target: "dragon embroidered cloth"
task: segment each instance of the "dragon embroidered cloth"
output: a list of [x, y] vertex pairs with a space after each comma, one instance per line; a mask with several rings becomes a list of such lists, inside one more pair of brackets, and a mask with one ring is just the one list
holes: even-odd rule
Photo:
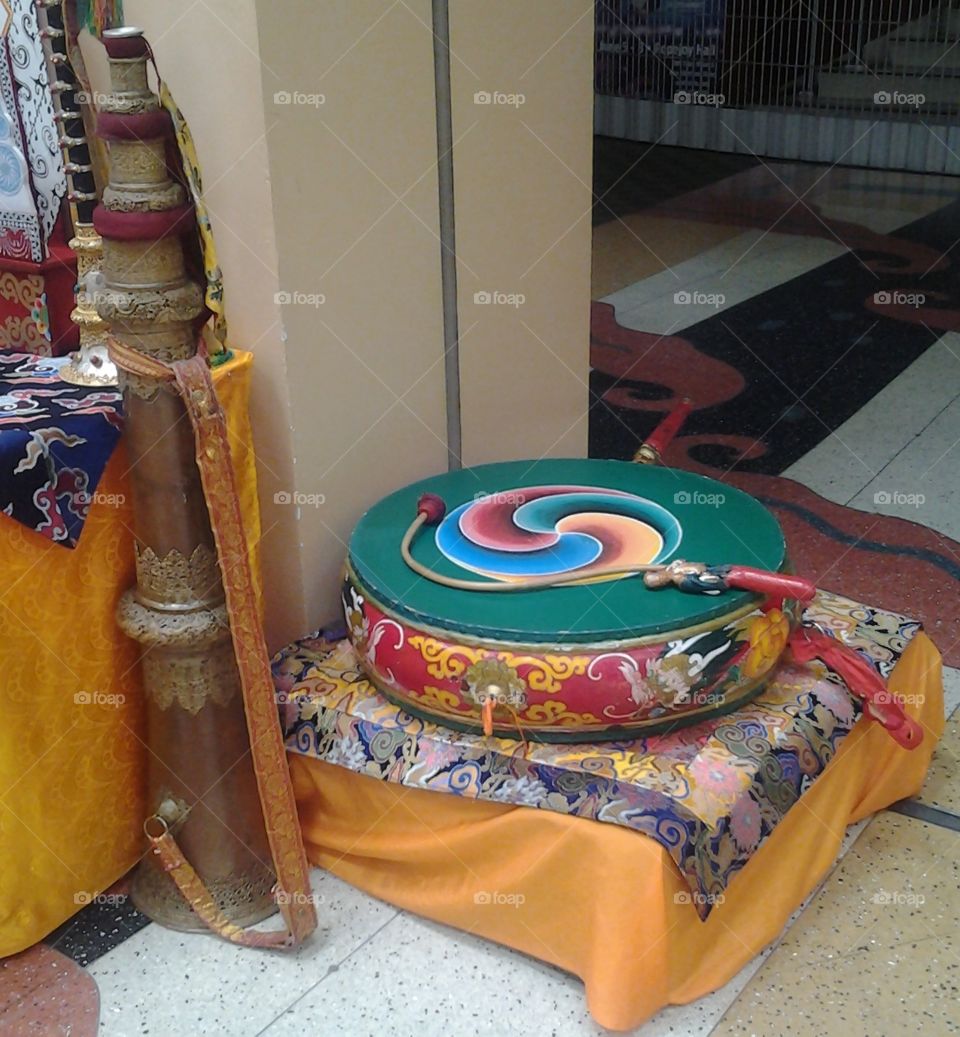
[[[629, 742], [574, 745], [531, 743], [457, 733], [411, 717], [387, 701], [364, 677], [349, 641], [331, 643], [316, 635], [289, 646], [273, 658], [272, 667], [282, 711], [288, 751], [316, 758], [382, 780], [463, 797], [556, 811], [629, 828], [657, 840], [676, 862], [701, 918], [706, 918], [730, 882], [829, 763], [861, 711], [845, 686], [820, 665], [783, 664], [760, 697], [735, 713], [667, 734]], [[804, 616], [860, 652], [886, 677], [920, 627], [917, 621], [822, 591]]]
[[[123, 423], [121, 395], [117, 389], [71, 385], [60, 380], [58, 371], [67, 358], [53, 358], [13, 353], [0, 353], [0, 511], [50, 540], [67, 547], [75, 547], [92, 504], [97, 503], [97, 486], [121, 434]], [[105, 505], [122, 503], [105, 499]]]

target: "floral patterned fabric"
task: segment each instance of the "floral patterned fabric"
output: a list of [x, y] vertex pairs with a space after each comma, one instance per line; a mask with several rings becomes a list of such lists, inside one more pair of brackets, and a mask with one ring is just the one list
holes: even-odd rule
[[[47, 538], [66, 547], [75, 546], [96, 493], [98, 482], [121, 434], [123, 424], [121, 395], [118, 390], [70, 385], [60, 380], [57, 372], [67, 358], [45, 358], [24, 354], [0, 354], [0, 511]], [[121, 502], [106, 500], [107, 505]]]
[[[670, 854], [688, 883], [700, 916], [706, 918], [719, 895], [829, 762], [859, 716], [859, 707], [844, 685], [819, 665], [783, 664], [762, 695], [740, 711], [668, 734], [634, 741], [584, 745], [528, 743], [457, 733], [414, 718], [389, 703], [364, 677], [349, 641], [328, 642], [318, 634], [289, 646], [275, 657], [271, 667], [283, 711], [287, 749], [383, 780], [449, 794], [556, 811], [627, 827], [652, 837]], [[886, 677], [920, 626], [916, 621], [822, 591], [804, 617], [859, 651]]]

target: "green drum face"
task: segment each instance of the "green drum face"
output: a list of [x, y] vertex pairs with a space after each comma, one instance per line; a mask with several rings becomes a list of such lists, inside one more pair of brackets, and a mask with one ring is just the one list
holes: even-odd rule
[[[782, 652], [794, 620], [796, 604], [741, 591], [696, 596], [671, 587], [649, 590], [640, 576], [592, 576], [602, 567], [659, 564], [680, 559], [780, 571], [786, 559], [780, 525], [760, 503], [740, 491], [692, 473], [625, 462], [594, 460], [547, 460], [487, 465], [426, 479], [380, 501], [361, 519], [351, 539], [343, 602], [351, 638], [367, 673], [387, 696], [412, 712], [457, 728], [478, 729], [485, 703], [497, 733], [560, 740], [587, 740], [635, 736], [731, 709], [757, 693]], [[400, 543], [425, 491], [442, 497], [447, 511], [439, 525], [425, 528], [411, 547], [414, 559], [444, 576], [508, 584], [530, 577], [582, 577], [577, 583], [556, 587], [485, 593], [446, 587], [413, 573], [401, 556]]]

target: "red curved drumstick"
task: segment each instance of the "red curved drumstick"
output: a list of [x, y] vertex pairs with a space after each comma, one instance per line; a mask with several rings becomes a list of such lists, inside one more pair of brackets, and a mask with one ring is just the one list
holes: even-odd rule
[[645, 440], [645, 445], [649, 447], [661, 457], [682, 426], [692, 409], [693, 405], [691, 400], [685, 397], [679, 401], [672, 411], [661, 421]]
[[789, 643], [792, 654], [799, 663], [819, 659], [842, 678], [851, 692], [865, 702], [865, 711], [882, 725], [899, 745], [906, 749], [913, 749], [920, 745], [924, 734], [920, 724], [906, 714], [899, 698], [889, 690], [880, 675], [861, 655], [837, 640], [812, 627], [802, 627], [792, 635]]
[[661, 465], [663, 454], [680, 429], [693, 407], [692, 401], [688, 398], [682, 398], [671, 412], [661, 421], [637, 450], [633, 458], [634, 463]]
[[742, 566], [731, 565], [723, 568], [723, 579], [727, 586], [771, 596], [796, 599], [802, 602], [812, 601], [816, 594], [816, 587], [811, 581], [803, 577]]

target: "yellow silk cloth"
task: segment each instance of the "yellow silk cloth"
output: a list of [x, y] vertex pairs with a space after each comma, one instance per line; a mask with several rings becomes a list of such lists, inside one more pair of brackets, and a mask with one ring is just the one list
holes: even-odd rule
[[[685, 1004], [720, 987], [779, 933], [788, 917], [832, 866], [847, 825], [919, 790], [944, 723], [940, 656], [922, 632], [910, 644], [891, 676], [890, 687], [911, 696], [909, 710], [925, 727], [924, 742], [914, 751], [901, 750], [878, 724], [860, 718], [829, 765], [732, 882], [705, 922], [700, 921], [675, 864], [658, 843], [625, 827], [538, 809], [471, 800], [385, 782], [301, 755], [289, 755], [308, 858], [368, 893], [406, 909], [507, 945], [582, 977], [591, 1013], [599, 1024], [612, 1029], [632, 1029], [667, 1004]], [[490, 976], [490, 997], [497, 998], [497, 976]]]
[[[146, 759], [143, 698], [136, 644], [120, 633], [113, 616], [120, 595], [135, 582], [132, 513], [127, 455], [122, 437], [97, 488], [97, 495], [75, 549], [65, 549], [7, 517], [0, 517], [0, 792], [0, 957], [15, 953], [35, 943], [129, 870], [143, 854]], [[259, 520], [254, 451], [247, 409], [252, 365], [251, 353], [240, 353], [214, 371], [214, 384], [226, 414], [233, 461], [254, 572], [258, 574]]]

